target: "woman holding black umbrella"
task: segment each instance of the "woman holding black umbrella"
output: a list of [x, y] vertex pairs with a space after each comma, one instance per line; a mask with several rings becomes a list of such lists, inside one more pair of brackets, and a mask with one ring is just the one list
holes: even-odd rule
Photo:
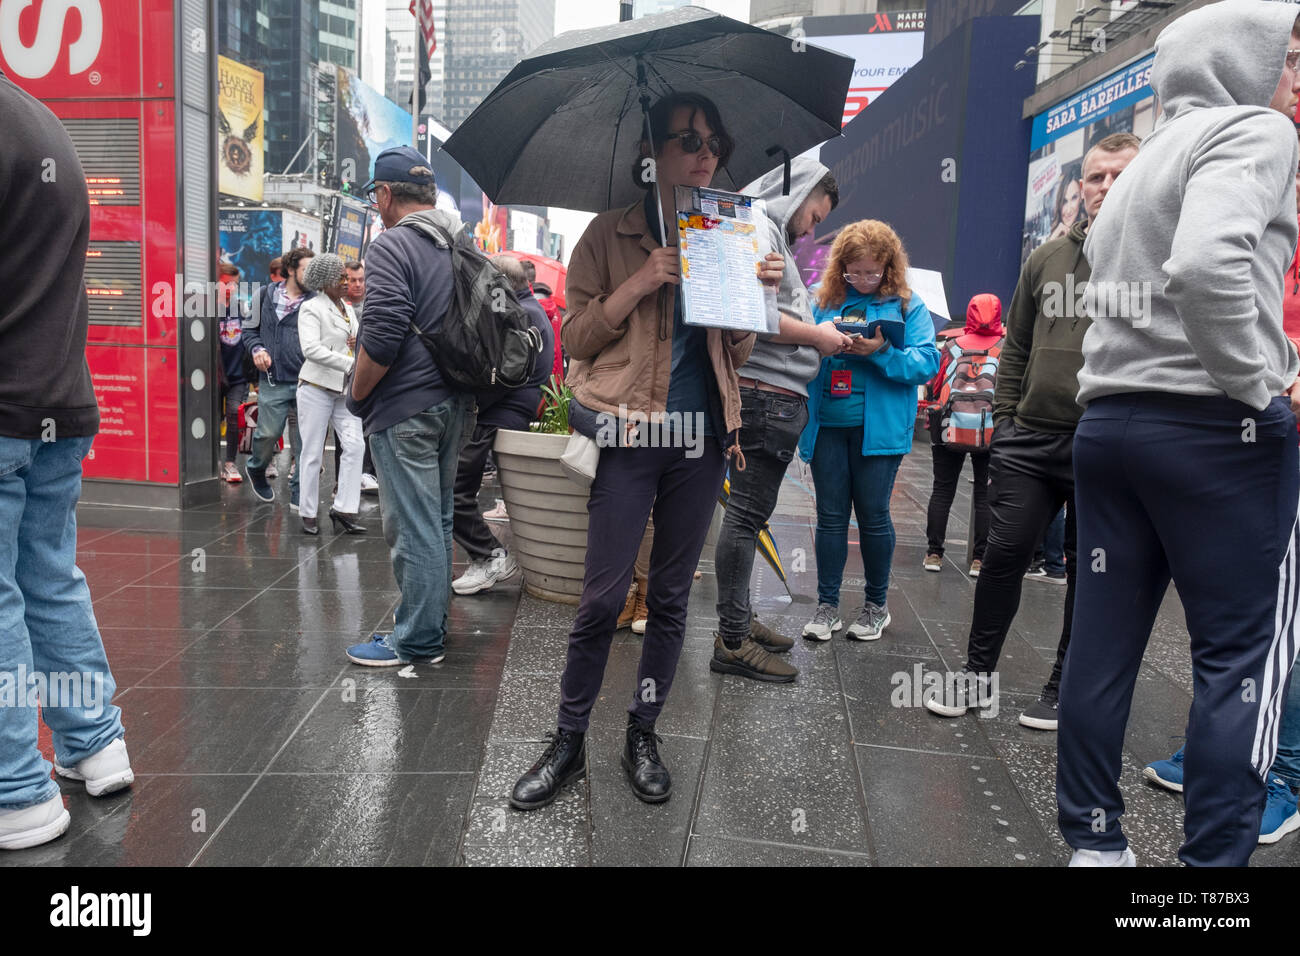
[[[510, 803], [525, 811], [552, 803], [561, 788], [585, 774], [585, 735], [648, 516], [653, 512], [656, 533], [649, 574], [649, 616], [621, 761], [636, 796], [654, 804], [670, 798], [671, 778], [657, 751], [655, 723], [670, 690], [684, 638], [689, 593], [729, 456], [736, 450], [741, 404], [736, 370], [748, 359], [754, 335], [684, 324], [673, 196], [675, 186], [709, 186], [734, 149], [715, 104], [698, 94], [671, 93], [651, 108], [640, 159], [630, 173], [645, 192], [645, 200], [598, 215], [571, 254], [566, 285], [568, 308], [562, 327], [563, 346], [572, 358], [568, 379], [579, 403], [599, 416], [603, 434], [622, 436], [616, 447], [603, 446], [589, 501], [588, 549], [583, 594], [569, 641], [557, 732], [538, 761], [515, 785]], [[646, 426], [630, 437], [624, 415], [665, 413], [665, 424]], [[784, 260], [774, 253], [763, 262], [757, 278], [770, 284], [779, 283]]]

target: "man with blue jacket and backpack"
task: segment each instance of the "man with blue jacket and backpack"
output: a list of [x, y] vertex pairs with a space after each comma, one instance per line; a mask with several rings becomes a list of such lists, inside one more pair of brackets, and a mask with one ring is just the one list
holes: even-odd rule
[[1082, 248], [1089, 222], [1094, 222], [1115, 179], [1137, 155], [1140, 140], [1131, 133], [1115, 133], [1100, 140], [1084, 155], [1082, 190], [1088, 222], [1075, 224], [1067, 235], [1044, 243], [1025, 262], [1011, 303], [994, 395], [994, 429], [989, 461], [991, 525], [976, 588], [966, 663], [940, 693], [925, 700], [926, 709], [942, 717], [958, 717], [971, 708], [993, 708], [996, 704], [995, 666], [1019, 606], [1023, 579], [1047, 527], [1064, 504], [1067, 509], [1065, 540], [1067, 583], [1063, 624], [1054, 669], [1038, 700], [1020, 716], [1021, 725], [1055, 732], [1062, 665], [1070, 638], [1077, 568], [1072, 452], [1075, 429], [1083, 410], [1076, 401], [1078, 372], [1083, 363], [1082, 343], [1090, 324], [1082, 306], [1091, 268]]
[[409, 146], [386, 150], [375, 160], [374, 179], [361, 190], [376, 206], [386, 230], [369, 245], [366, 261], [366, 293], [347, 408], [361, 418], [378, 472], [383, 527], [401, 597], [392, 634], [371, 634], [369, 639], [346, 650], [352, 663], [375, 667], [398, 666], [417, 661], [435, 663], [443, 660], [452, 578], [452, 538], [457, 460], [466, 430], [473, 427], [473, 397], [448, 383], [416, 329], [432, 336], [444, 321], [455, 292], [451, 250], [432, 238], [439, 233], [454, 237], [463, 226], [455, 217], [436, 209], [435, 178], [426, 158]]
[[[253, 299], [249, 314], [243, 321], [243, 343], [259, 372], [258, 401], [258, 420], [246, 468], [252, 492], [264, 502], [274, 501], [274, 492], [267, 479], [267, 466], [275, 455], [276, 446], [296, 406], [297, 379], [304, 360], [299, 342], [297, 325], [298, 311], [307, 296], [301, 282], [305, 274], [307, 261], [315, 255], [312, 251], [299, 247], [283, 256], [284, 281], [260, 289]], [[301, 442], [296, 422], [289, 425], [291, 447], [295, 460], [301, 461]], [[296, 468], [290, 479], [291, 511], [297, 507], [299, 476]]]

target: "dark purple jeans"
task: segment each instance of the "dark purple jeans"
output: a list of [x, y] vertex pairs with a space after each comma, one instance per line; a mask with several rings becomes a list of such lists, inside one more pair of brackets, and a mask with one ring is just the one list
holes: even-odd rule
[[603, 448], [589, 499], [589, 528], [583, 592], [569, 643], [566, 667], [562, 678], [559, 729], [586, 733], [592, 706], [599, 693], [617, 619], [625, 603], [640, 542], [653, 506], [655, 533], [650, 562], [647, 604], [649, 615], [630, 712], [643, 724], [656, 721], [670, 690], [685, 635], [688, 597], [724, 476], [724, 459], [716, 441], [705, 437], [701, 456], [688, 459], [686, 448]]

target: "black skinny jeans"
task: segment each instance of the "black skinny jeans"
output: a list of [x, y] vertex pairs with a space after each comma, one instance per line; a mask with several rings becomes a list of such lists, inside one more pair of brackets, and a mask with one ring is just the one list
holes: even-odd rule
[[975, 515], [973, 560], [982, 560], [986, 546], [990, 516], [988, 502], [989, 452], [978, 453], [953, 450], [941, 445], [932, 445], [933, 469], [933, 485], [927, 513], [927, 552], [943, 557], [948, 520], [965, 459], [969, 453], [975, 479], [973, 491]]

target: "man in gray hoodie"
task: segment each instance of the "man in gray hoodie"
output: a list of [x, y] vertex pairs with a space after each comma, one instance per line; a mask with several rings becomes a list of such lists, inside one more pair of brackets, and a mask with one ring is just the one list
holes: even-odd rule
[[812, 232], [836, 207], [839, 190], [827, 167], [805, 156], [791, 162], [789, 191], [785, 194], [784, 167], [778, 167], [746, 191], [766, 200], [772, 249], [785, 255], [785, 268], [778, 294], [780, 329], [776, 336], [759, 336], [748, 363], [739, 370], [742, 426], [739, 437], [746, 464], [744, 472], [732, 468], [728, 504], [715, 551], [719, 624], [711, 670], [769, 682], [793, 682], [798, 670], [772, 655], [790, 650], [794, 641], [760, 623], [752, 614], [749, 592], [757, 536], [775, 508], [781, 484], [807, 419], [808, 384], [819, 372], [822, 356], [836, 354], [852, 341], [830, 323], [816, 326], [810, 308], [810, 298], [790, 248], [798, 238]]
[[1135, 865], [1118, 821], [1124, 807], [1118, 785], [1126, 720], [1150, 628], [1172, 577], [1186, 611], [1196, 685], [1185, 746], [1185, 843], [1178, 854], [1186, 865], [1245, 865], [1255, 845], [1297, 636], [1297, 501], [1300, 496], [1300, 459], [1292, 401], [1300, 361], [1282, 329], [1282, 281], [1296, 244], [1294, 112], [1300, 90], [1300, 25], [1294, 6], [1262, 0], [1227, 0], [1186, 13], [1158, 36], [1151, 81], [1164, 112], [1136, 159], [1118, 179], [1084, 245], [1093, 272], [1087, 302], [1093, 325], [1084, 339], [1079, 401], [1085, 408], [1074, 442], [1079, 567], [1073, 633], [1061, 686], [1057, 787], [1060, 829], [1075, 853], [1070, 865]]

